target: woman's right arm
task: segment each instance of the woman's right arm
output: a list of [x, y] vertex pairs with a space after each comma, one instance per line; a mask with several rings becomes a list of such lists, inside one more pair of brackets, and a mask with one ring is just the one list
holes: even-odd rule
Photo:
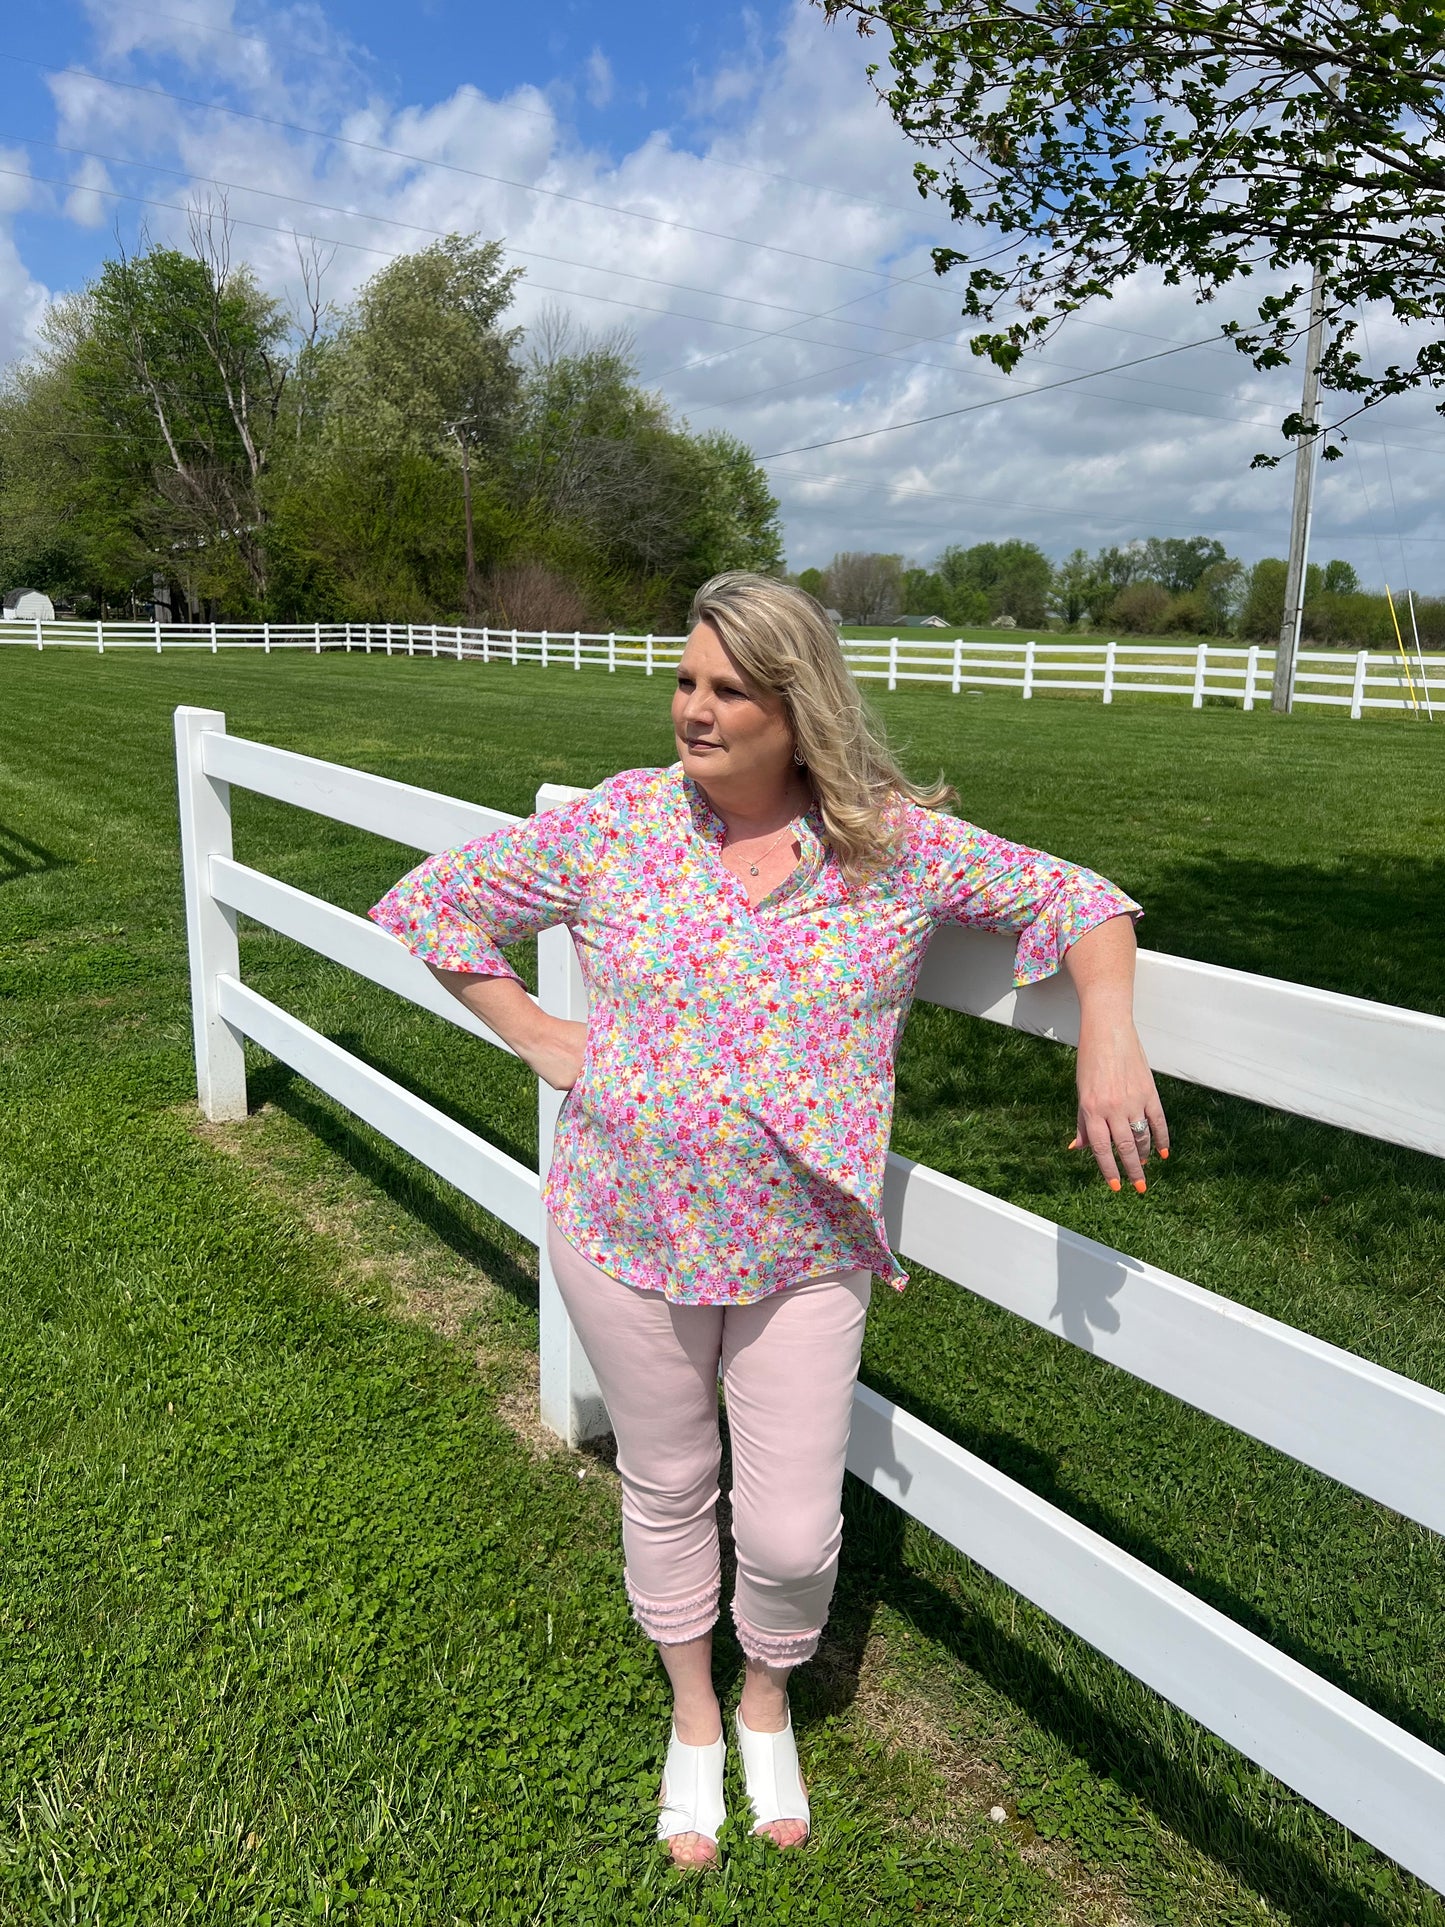
[[511, 1047], [543, 1080], [557, 1089], [569, 1089], [580, 1073], [587, 1026], [553, 1017], [539, 1009], [504, 956], [502, 948], [558, 924], [571, 925], [578, 916], [611, 823], [612, 809], [606, 785], [571, 804], [526, 818], [487, 837], [429, 858], [402, 879], [369, 914], [425, 963], [443, 985]]
[[587, 1035], [586, 1023], [551, 1016], [538, 1006], [517, 978], [510, 976], [488, 976], [442, 968], [429, 962], [428, 967], [436, 979], [465, 1007], [494, 1031], [538, 1077], [556, 1090], [570, 1089], [580, 1075]]

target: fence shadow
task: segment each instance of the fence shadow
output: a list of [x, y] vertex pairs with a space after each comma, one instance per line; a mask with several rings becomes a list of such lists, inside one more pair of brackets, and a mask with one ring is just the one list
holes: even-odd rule
[[[300, 1074], [277, 1059], [248, 1076], [250, 1108], [272, 1104], [326, 1146], [389, 1199], [423, 1225], [460, 1258], [473, 1265], [528, 1310], [535, 1313], [539, 1302], [538, 1281], [513, 1255], [434, 1189], [426, 1169], [399, 1148], [377, 1143], [360, 1124], [319, 1096]], [[345, 1048], [356, 1050], [354, 1042], [338, 1038]]]
[[1311, 863], [1278, 863], [1213, 855], [1168, 866], [1153, 883], [1141, 884], [1146, 912], [1139, 938], [1180, 955], [1347, 994], [1445, 1015], [1445, 945], [1441, 945], [1440, 905], [1445, 902], [1445, 855], [1371, 854]]
[[1157, 1819], [1286, 1914], [1303, 1922], [1338, 1921], [1354, 1927], [1393, 1927], [1397, 1913], [1385, 1914], [1358, 1890], [1322, 1872], [1320, 1860], [1247, 1817], [1235, 1800], [1212, 1787], [1179, 1751], [1156, 1744], [1069, 1681], [1026, 1642], [910, 1564], [905, 1550], [908, 1520], [898, 1509], [850, 1477], [845, 1492], [846, 1531], [839, 1589], [817, 1663], [799, 1672], [794, 1689], [801, 1724], [840, 1713], [853, 1703], [877, 1608], [885, 1604], [1086, 1764], [1091, 1772], [1133, 1796]]
[[26, 876], [71, 866], [71, 859], [62, 857], [7, 826], [0, 824], [0, 884]]

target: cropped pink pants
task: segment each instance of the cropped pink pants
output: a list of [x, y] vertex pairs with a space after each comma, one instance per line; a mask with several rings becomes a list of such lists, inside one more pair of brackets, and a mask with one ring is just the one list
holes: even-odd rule
[[548, 1251], [563, 1301], [599, 1382], [616, 1437], [622, 1498], [625, 1580], [635, 1619], [650, 1638], [676, 1644], [708, 1633], [719, 1615], [720, 1572], [717, 1508], [721, 1454], [717, 1389], [720, 1366], [732, 1454], [732, 1529], [738, 1561], [732, 1615], [744, 1654], [777, 1667], [801, 1663], [815, 1651], [835, 1585], [842, 1532], [840, 1501], [846, 1448], [870, 1287], [867, 1271], [833, 1272], [810, 1278], [746, 1306], [675, 1305], [660, 1293], [631, 1287], [593, 1265], [572, 1247], [548, 1218]]

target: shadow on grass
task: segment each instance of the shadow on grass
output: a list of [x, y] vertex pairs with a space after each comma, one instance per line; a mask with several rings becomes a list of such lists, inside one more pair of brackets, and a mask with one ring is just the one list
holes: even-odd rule
[[70, 860], [59, 856], [7, 826], [0, 825], [0, 884], [22, 877], [61, 868], [71, 867]]
[[799, 1676], [801, 1706], [816, 1719], [839, 1713], [852, 1702], [877, 1605], [885, 1603], [1086, 1763], [1094, 1774], [1132, 1795], [1161, 1822], [1273, 1905], [1303, 1921], [1349, 1921], [1352, 1927], [1394, 1927], [1398, 1914], [1379, 1911], [1357, 1888], [1328, 1876], [1316, 1854], [1302, 1851], [1244, 1816], [1235, 1802], [1215, 1792], [1184, 1760], [1154, 1744], [1072, 1684], [1027, 1644], [909, 1565], [905, 1549], [906, 1517], [887, 1502], [850, 1479], [844, 1504], [848, 1517], [843, 1576], [827, 1635], [827, 1665]]
[[[495, 1242], [431, 1187], [430, 1174], [400, 1149], [379, 1147], [357, 1124], [333, 1111], [326, 1100], [318, 1098], [304, 1078], [284, 1064], [275, 1061], [250, 1077], [250, 1105], [254, 1110], [269, 1102], [291, 1118], [398, 1206], [428, 1228], [445, 1245], [534, 1314], [538, 1306], [538, 1282], [500, 1244]], [[346, 1048], [354, 1047], [345, 1039], [337, 1039]]]
[[1445, 901], [1445, 859], [1435, 857], [1376, 854], [1312, 863], [1277, 863], [1212, 856], [1169, 866], [1146, 892], [1146, 918], [1140, 929], [1141, 942], [1149, 945], [1151, 925], [1163, 934], [1171, 951], [1217, 964], [1445, 1015], [1445, 951], [1440, 942], [1440, 904]]

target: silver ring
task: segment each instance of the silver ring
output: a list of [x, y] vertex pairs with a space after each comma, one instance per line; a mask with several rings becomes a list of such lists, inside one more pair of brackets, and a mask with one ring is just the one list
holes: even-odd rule
[[1129, 1127], [1131, 1134], [1136, 1137], [1150, 1135], [1147, 1118], [1142, 1118], [1136, 1122], [1131, 1120]]

